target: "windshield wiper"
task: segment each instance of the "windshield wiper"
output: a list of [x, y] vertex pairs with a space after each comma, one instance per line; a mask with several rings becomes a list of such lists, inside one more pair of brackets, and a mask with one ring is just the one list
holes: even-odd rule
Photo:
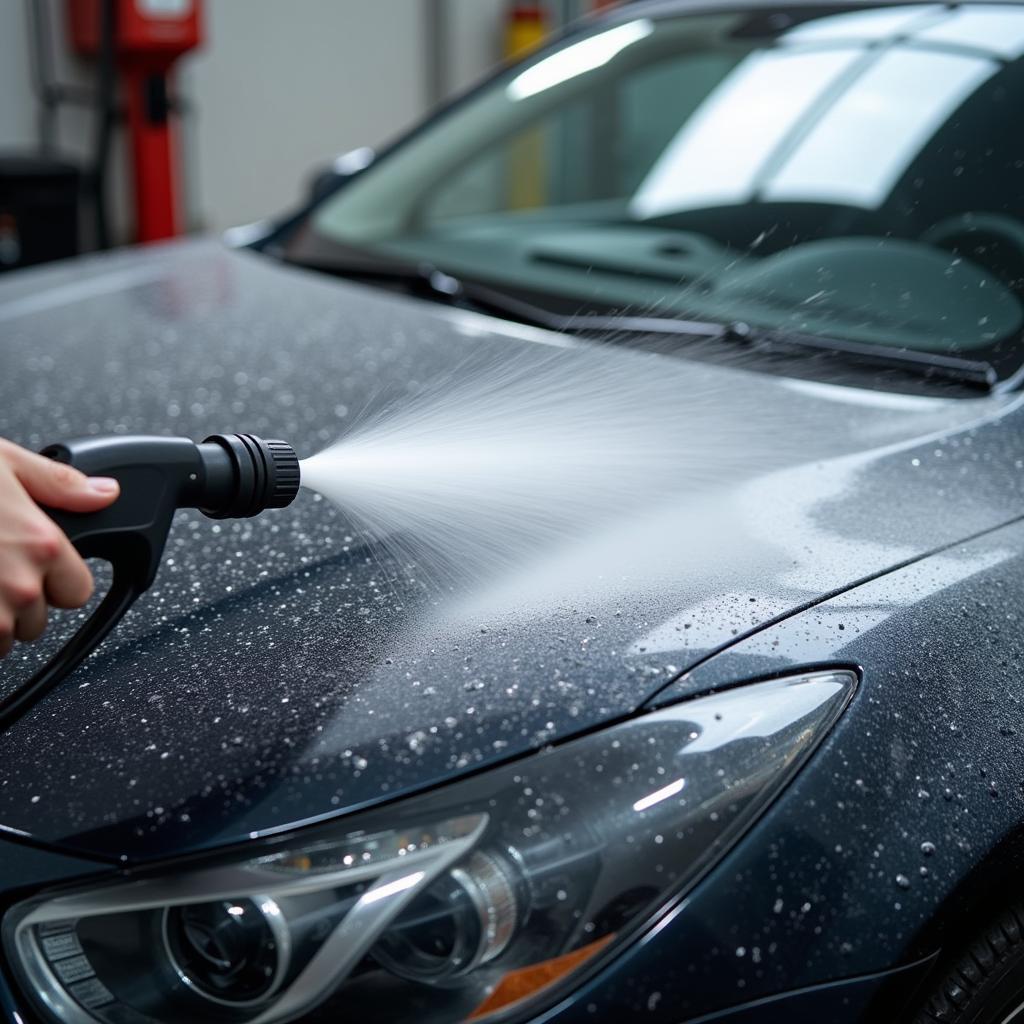
[[665, 317], [578, 312], [568, 314], [556, 312], [490, 285], [453, 276], [427, 262], [413, 263], [368, 256], [365, 263], [354, 260], [350, 262], [293, 260], [297, 265], [335, 275], [383, 285], [399, 285], [413, 294], [445, 304], [511, 318], [523, 323], [561, 333], [597, 338], [612, 336], [666, 336], [741, 344], [763, 354], [784, 355], [810, 351], [843, 357], [862, 364], [907, 371], [930, 378], [938, 378], [990, 392], [998, 383], [998, 375], [993, 365], [986, 361], [857, 341], [756, 327], [740, 322], [725, 323]]
[[988, 391], [995, 387], [999, 380], [995, 367], [989, 362], [942, 354], [824, 336], [809, 335], [773, 330], [752, 328], [744, 324], [733, 324], [726, 335], [731, 339], [743, 342], [762, 352], [784, 354], [796, 351], [809, 351], [845, 356], [855, 361], [884, 368], [910, 370], [928, 377], [944, 379]]
[[929, 377], [947, 380], [989, 391], [998, 384], [998, 374], [992, 363], [939, 353], [930, 353], [871, 343], [752, 327], [744, 322], [723, 323], [663, 317], [581, 313], [561, 315], [484, 285], [458, 281], [462, 293], [479, 305], [555, 331], [592, 336], [633, 334], [685, 337], [740, 343], [765, 354], [790, 354], [800, 350], [843, 356], [851, 360], [884, 368], [907, 370]]

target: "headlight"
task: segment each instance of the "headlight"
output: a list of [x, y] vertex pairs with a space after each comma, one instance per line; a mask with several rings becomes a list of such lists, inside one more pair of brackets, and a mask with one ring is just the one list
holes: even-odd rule
[[51, 893], [15, 906], [4, 919], [4, 943], [23, 985], [50, 1018], [71, 1024], [96, 1021], [118, 1024], [224, 1021], [258, 1024], [294, 1019], [324, 1003], [344, 1009], [335, 1019], [477, 1021], [510, 1007], [531, 1007], [610, 954], [710, 865], [784, 783], [837, 716], [856, 685], [853, 673], [837, 671], [758, 683], [675, 705], [385, 809], [347, 818], [193, 868], [142, 875], [80, 890]]

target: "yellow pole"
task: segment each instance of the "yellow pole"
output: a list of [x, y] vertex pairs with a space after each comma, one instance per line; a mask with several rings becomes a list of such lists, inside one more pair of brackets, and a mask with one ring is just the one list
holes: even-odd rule
[[514, 60], [524, 57], [542, 44], [547, 34], [546, 18], [542, 7], [537, 4], [513, 3], [507, 18], [504, 45], [504, 56], [506, 60]]
[[[521, 132], [509, 145], [507, 169], [508, 177], [508, 206], [513, 209], [537, 208], [546, 204], [546, 167], [544, 138], [541, 128], [528, 128]], [[547, 35], [547, 23], [544, 10], [539, 4], [513, 3], [507, 17], [504, 42], [504, 57], [510, 61], [522, 58], [540, 46]]]

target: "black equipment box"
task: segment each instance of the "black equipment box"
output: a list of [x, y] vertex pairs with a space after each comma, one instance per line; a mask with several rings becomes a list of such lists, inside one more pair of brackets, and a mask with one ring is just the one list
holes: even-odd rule
[[0, 154], [0, 272], [75, 255], [79, 252], [79, 215], [81, 188], [81, 170], [72, 163], [42, 155], [22, 154]]

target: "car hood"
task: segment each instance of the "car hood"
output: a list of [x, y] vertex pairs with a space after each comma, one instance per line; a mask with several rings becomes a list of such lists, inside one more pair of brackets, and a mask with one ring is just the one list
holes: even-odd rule
[[[56, 846], [111, 859], [143, 860], [231, 842], [388, 800], [633, 713], [689, 668], [763, 625], [868, 577], [1005, 522], [1020, 513], [1017, 401], [1012, 398], [951, 399], [908, 396], [787, 379], [728, 366], [586, 347], [570, 358], [652, 358], [678, 385], [679, 402], [708, 387], [735, 409], [773, 409], [773, 458], [748, 466], [715, 490], [688, 489], [676, 499], [637, 511], [494, 578], [433, 585], [360, 530], [341, 512], [306, 492], [282, 513], [223, 523], [179, 512], [157, 582], [99, 651], [66, 683], [2, 737], [1, 827]], [[458, 372], [469, 356], [518, 352], [521, 360], [541, 359], [563, 340], [552, 334], [315, 275], [208, 240], [113, 254], [13, 275], [0, 282], [0, 434], [34, 448], [61, 438], [103, 432], [173, 433], [200, 438], [217, 429], [288, 438], [305, 455], [331, 442], [358, 410]], [[0, 666], [4, 688], [25, 676], [24, 652]]]

